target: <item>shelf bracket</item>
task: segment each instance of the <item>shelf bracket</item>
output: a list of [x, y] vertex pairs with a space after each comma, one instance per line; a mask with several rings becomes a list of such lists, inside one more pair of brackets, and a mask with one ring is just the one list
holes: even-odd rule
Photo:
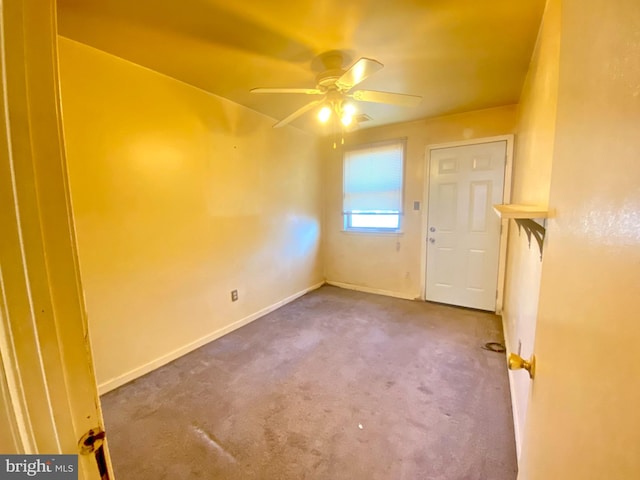
[[546, 231], [545, 226], [539, 224], [532, 219], [526, 218], [514, 218], [514, 219], [518, 226], [519, 234], [523, 228], [524, 229], [530, 246], [531, 246], [531, 237], [534, 237], [539, 247], [540, 255], [540, 260], [542, 260], [543, 246], [544, 239]]

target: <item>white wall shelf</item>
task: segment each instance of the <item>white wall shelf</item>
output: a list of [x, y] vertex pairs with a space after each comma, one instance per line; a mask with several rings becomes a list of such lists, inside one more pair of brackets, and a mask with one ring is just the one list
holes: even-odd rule
[[[540, 260], [542, 260], [543, 244], [546, 231], [545, 224], [545, 220], [549, 214], [549, 210], [545, 207], [534, 205], [505, 204], [494, 205], [494, 209], [500, 218], [507, 219], [513, 219], [518, 226], [519, 232], [524, 228], [530, 247], [532, 235], [534, 237], [539, 247], [540, 253]], [[543, 219], [542, 224], [535, 221], [535, 219]]]
[[545, 207], [534, 205], [506, 204], [501, 204], [499, 205], [494, 205], [494, 209], [501, 218], [526, 219], [533, 219], [538, 218], [543, 219], [548, 217], [548, 209]]

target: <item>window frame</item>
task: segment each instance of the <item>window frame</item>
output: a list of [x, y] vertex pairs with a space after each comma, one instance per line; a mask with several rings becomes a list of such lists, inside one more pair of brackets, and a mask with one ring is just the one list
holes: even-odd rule
[[[405, 136], [386, 140], [366, 143], [351, 146], [344, 149], [342, 153], [342, 164], [343, 184], [342, 188], [343, 200], [342, 204], [343, 228], [343, 232], [394, 234], [402, 233], [405, 197], [405, 179], [406, 163], [407, 141]], [[363, 211], [363, 213], [357, 214], [353, 212], [346, 212], [344, 206], [345, 189], [346, 185], [345, 164], [345, 158], [347, 153], [360, 150], [371, 149], [378, 147], [382, 147], [399, 143], [401, 147], [401, 174], [400, 197], [400, 210], [396, 212], [394, 211]], [[393, 228], [389, 227], [366, 227], [352, 226], [354, 214], [355, 215], [397, 215], [397, 227]]]

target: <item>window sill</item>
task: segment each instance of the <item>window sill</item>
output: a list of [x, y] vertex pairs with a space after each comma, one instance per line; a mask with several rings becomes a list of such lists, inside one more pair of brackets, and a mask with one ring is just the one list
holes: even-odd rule
[[346, 234], [360, 236], [371, 236], [392, 237], [403, 236], [405, 232], [401, 231], [389, 231], [370, 229], [372, 230], [358, 229], [343, 229], [339, 232]]

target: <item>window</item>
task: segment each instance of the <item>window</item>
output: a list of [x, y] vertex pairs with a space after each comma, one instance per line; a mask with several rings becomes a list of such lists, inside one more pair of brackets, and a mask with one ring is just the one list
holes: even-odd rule
[[400, 219], [402, 212], [403, 163], [405, 146], [405, 140], [395, 140], [390, 142], [377, 143], [358, 147], [345, 151], [343, 159], [343, 176], [344, 180], [343, 201], [344, 226], [346, 230], [377, 231], [386, 231], [397, 232], [400, 228]]

